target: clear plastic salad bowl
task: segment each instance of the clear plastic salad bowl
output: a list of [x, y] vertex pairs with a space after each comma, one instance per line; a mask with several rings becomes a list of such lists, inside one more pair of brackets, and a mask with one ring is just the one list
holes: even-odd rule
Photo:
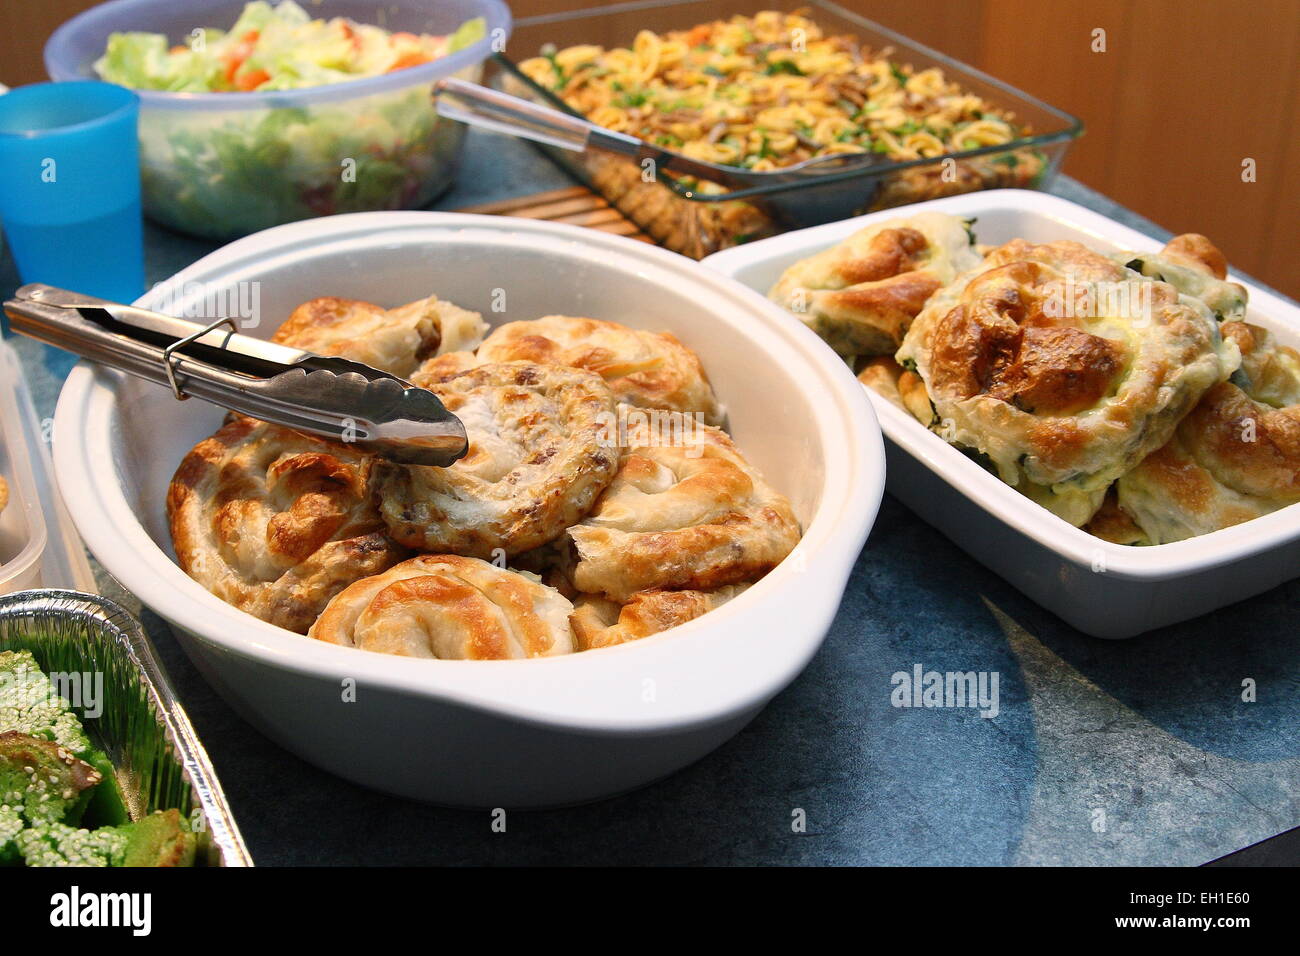
[[[486, 56], [503, 46], [512, 25], [508, 7], [498, 0], [318, 0], [304, 6], [314, 18], [342, 17], [394, 31], [447, 35], [469, 20], [483, 17], [486, 34], [473, 44], [434, 61], [382, 75], [321, 86], [261, 92], [189, 93], [137, 90], [141, 99], [140, 134], [143, 199], [146, 215], [170, 228], [214, 239], [230, 239], [274, 225], [333, 213], [411, 208], [424, 205], [453, 182], [465, 127], [436, 117], [429, 96], [434, 81], [451, 75], [477, 82]], [[44, 48], [45, 63], [52, 80], [94, 79], [94, 62], [104, 54], [110, 33], [132, 31], [164, 33], [171, 44], [183, 44], [197, 27], [229, 28], [238, 18], [246, 0], [114, 0], [82, 13], [59, 28]]]

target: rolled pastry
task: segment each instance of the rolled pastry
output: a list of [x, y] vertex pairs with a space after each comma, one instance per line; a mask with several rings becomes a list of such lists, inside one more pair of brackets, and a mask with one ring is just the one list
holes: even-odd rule
[[290, 430], [239, 417], [196, 446], [183, 460], [168, 486], [167, 509], [174, 548], [181, 568], [216, 596], [262, 620], [304, 634], [331, 597], [351, 582], [389, 567], [408, 553], [388, 537], [370, 495], [371, 458], [349, 447], [301, 435]]
[[429, 297], [389, 310], [366, 302], [330, 297], [313, 299], [298, 306], [272, 337], [272, 341], [328, 356], [337, 356], [360, 362], [402, 377], [409, 377], [426, 359], [446, 353], [475, 348], [488, 328], [479, 313], [463, 309], [436, 296]]
[[1214, 314], [1218, 322], [1245, 320], [1248, 296], [1245, 289], [1238, 284], [1226, 281], [1227, 263], [1223, 254], [1204, 235], [1189, 233], [1172, 238], [1159, 253], [1123, 252], [1111, 254], [1111, 259], [1140, 274], [1172, 285], [1181, 293], [1201, 300]]
[[633, 594], [625, 604], [590, 595], [581, 595], [577, 599], [570, 619], [578, 650], [590, 650], [626, 643], [659, 633], [694, 619], [720, 606], [746, 589], [748, 584], [728, 586], [712, 590], [644, 591]]
[[1213, 312], [1197, 298], [1181, 294], [1172, 284], [1147, 278], [1072, 241], [1036, 245], [1015, 239], [990, 253], [983, 263], [934, 295], [913, 324], [895, 358], [921, 375], [940, 421], [936, 431], [948, 441], [986, 453], [1002, 478], [1074, 525], [1084, 525], [1101, 505], [1107, 486], [1168, 440], [1177, 424], [1209, 388], [1229, 377], [1241, 361], [1236, 344], [1221, 338]]
[[544, 545], [586, 515], [618, 467], [619, 452], [608, 431], [615, 407], [612, 395], [598, 375], [573, 368], [517, 362], [482, 365], [429, 386], [465, 424], [470, 444], [468, 455], [448, 468], [378, 463], [376, 480], [382, 515], [394, 539], [415, 549], [492, 558], [498, 550], [508, 557]]
[[858, 232], [829, 249], [798, 262], [788, 268], [768, 294], [771, 299], [797, 315], [842, 356], [893, 354], [911, 323], [933, 293], [981, 261], [966, 221], [950, 215], [931, 212], [879, 222]]
[[927, 428], [937, 424], [937, 418], [923, 382], [916, 373], [905, 369], [889, 356], [876, 356], [866, 361], [858, 373], [859, 381], [901, 409], [909, 413]]
[[447, 659], [494, 660], [554, 656], [573, 652], [574, 644], [568, 619], [573, 607], [567, 599], [531, 576], [502, 568], [482, 560], [451, 555], [419, 555], [384, 572], [355, 582], [333, 598], [308, 633], [310, 637], [335, 644], [399, 656]]
[[[721, 425], [724, 415], [697, 355], [669, 333], [634, 329], [617, 323], [588, 318], [553, 315], [533, 320], [508, 323], [494, 330], [477, 350], [477, 363], [516, 361], [581, 368], [601, 375], [617, 400], [643, 408], [655, 408], [703, 415], [706, 424]], [[444, 366], [434, 365], [430, 369], [441, 372]]]
[[1223, 333], [1237, 343], [1243, 355], [1242, 367], [1230, 380], [1213, 387], [1179, 425], [1172, 439], [1118, 481], [1118, 503], [1154, 544], [1173, 542], [1228, 527], [1300, 502], [1300, 353], [1279, 344], [1267, 330], [1238, 321], [1224, 324]]
[[703, 425], [687, 441], [664, 441], [650, 422], [627, 415], [626, 445], [617, 474], [586, 520], [568, 529], [578, 554], [572, 577], [578, 590], [625, 602], [636, 592], [652, 589], [707, 589], [756, 579], [780, 562], [799, 542], [800, 528], [787, 499], [769, 486], [739, 453], [729, 437], [720, 430]]

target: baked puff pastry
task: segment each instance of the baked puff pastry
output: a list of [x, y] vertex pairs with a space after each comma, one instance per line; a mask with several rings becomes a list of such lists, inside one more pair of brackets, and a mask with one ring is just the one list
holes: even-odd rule
[[933, 293], [981, 261], [966, 221], [950, 215], [931, 212], [879, 222], [833, 246], [788, 268], [768, 294], [771, 299], [798, 316], [842, 356], [893, 354], [911, 323]]
[[938, 423], [923, 382], [917, 374], [905, 369], [889, 356], [877, 356], [865, 361], [857, 376], [858, 380], [868, 387], [911, 415], [928, 428]]
[[743, 458], [725, 432], [704, 425], [697, 429], [688, 442], [662, 443], [644, 418], [625, 413], [626, 405], [619, 413], [627, 423], [624, 454], [617, 474], [588, 517], [568, 530], [577, 552], [571, 580], [579, 591], [625, 602], [637, 592], [653, 589], [706, 589], [753, 580], [770, 570], [795, 547], [801, 532], [789, 502], [767, 484]]
[[[720, 425], [725, 417], [697, 355], [671, 334], [633, 329], [618, 323], [588, 318], [553, 315], [533, 320], [508, 323], [494, 330], [476, 351], [477, 364], [516, 361], [581, 368], [600, 375], [618, 401], [644, 408], [653, 408], [702, 415], [706, 424]], [[456, 359], [445, 357], [430, 362], [417, 373], [417, 381], [443, 375]]]
[[307, 636], [346, 647], [399, 656], [446, 659], [495, 660], [554, 656], [571, 653], [575, 648], [568, 619], [573, 605], [557, 592], [530, 577], [478, 559], [449, 555], [421, 555], [396, 565], [385, 572], [354, 582], [331, 600]]
[[463, 309], [436, 296], [431, 296], [391, 310], [366, 302], [330, 297], [313, 299], [298, 306], [272, 337], [272, 341], [324, 355], [347, 358], [407, 379], [428, 358], [450, 352], [472, 349], [481, 342], [488, 327], [479, 313]]
[[167, 509], [175, 552], [183, 570], [219, 598], [263, 620], [304, 634], [332, 596], [356, 579], [382, 571], [408, 554], [388, 537], [371, 498], [370, 475], [372, 459], [344, 445], [324, 441], [240, 416], [199, 444], [183, 459], [168, 488]]
[[577, 598], [570, 621], [578, 650], [592, 650], [631, 642], [683, 624], [717, 608], [745, 590], [749, 584], [727, 586], [711, 590], [645, 591], [635, 594], [624, 604], [596, 596], [582, 595]]
[[467, 455], [446, 469], [377, 462], [376, 484], [383, 518], [395, 540], [419, 550], [492, 558], [499, 550], [509, 557], [546, 544], [587, 514], [618, 468], [619, 451], [611, 433], [616, 403], [599, 375], [574, 368], [514, 362], [482, 365], [428, 386], [464, 424], [470, 441]]
[[1017, 239], [991, 252], [982, 264], [936, 294], [913, 323], [896, 358], [921, 376], [940, 421], [935, 430], [946, 440], [985, 453], [1003, 479], [1072, 524], [1084, 525], [1100, 506], [1108, 485], [1169, 439], [1178, 422], [1209, 388], [1229, 377], [1241, 360], [1236, 344], [1221, 338], [1213, 312], [1200, 301], [1068, 240], [1038, 245]]
[[1140, 274], [1172, 285], [1181, 293], [1198, 299], [1206, 305], [1220, 322], [1245, 320], [1247, 304], [1247, 291], [1238, 284], [1226, 281], [1227, 265], [1225, 256], [1204, 235], [1189, 233], [1172, 238], [1159, 253], [1122, 252], [1113, 254], [1111, 259]]
[[1172, 439], [1117, 482], [1118, 503], [1153, 544], [1168, 543], [1225, 528], [1300, 502], [1300, 353], [1278, 344], [1268, 330], [1232, 321], [1223, 326], [1224, 335], [1236, 342], [1243, 356], [1242, 367], [1231, 379], [1212, 388], [1178, 427]]

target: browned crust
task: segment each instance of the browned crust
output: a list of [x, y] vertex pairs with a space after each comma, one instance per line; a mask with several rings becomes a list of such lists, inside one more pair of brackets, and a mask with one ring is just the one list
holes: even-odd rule
[[266, 621], [304, 634], [331, 596], [356, 579], [379, 571], [401, 559], [406, 553], [385, 534], [369, 490], [370, 459], [354, 450], [239, 416], [186, 454], [168, 487], [166, 505], [173, 544], [180, 568], [223, 600]]
[[1146, 543], [1146, 536], [1130, 515], [1119, 506], [1116, 490], [1113, 485], [1107, 492], [1100, 508], [1082, 529], [1099, 538], [1116, 544], [1133, 545]]
[[571, 575], [578, 590], [623, 602], [639, 591], [658, 589], [708, 589], [753, 580], [775, 567], [797, 544], [801, 531], [788, 501], [768, 486], [736, 450], [729, 437], [716, 429], [704, 428], [695, 458], [683, 447], [650, 446], [634, 437], [617, 476], [586, 521], [568, 529], [579, 557]]
[[943, 284], [930, 273], [922, 271], [910, 271], [882, 279], [870, 285], [862, 285], [841, 290], [814, 293], [815, 309], [832, 316], [856, 315], [886, 335], [896, 344], [900, 343], [911, 323], [933, 293]]
[[477, 559], [450, 555], [419, 555], [378, 574], [353, 583], [332, 599], [310, 631], [310, 637], [331, 643], [404, 656], [432, 656], [430, 635], [459, 642], [457, 658], [479, 660], [511, 659], [512, 639], [518, 643], [525, 657], [541, 656], [554, 648], [558, 638], [536, 610], [536, 602], [543, 597], [560, 605], [566, 645], [569, 638], [567, 620], [568, 602], [522, 575]]
[[671, 333], [634, 329], [617, 323], [584, 317], [553, 315], [529, 321], [511, 322], [498, 328], [479, 346], [479, 362], [524, 362], [580, 368], [601, 376], [617, 400], [637, 406], [703, 415], [707, 424], [720, 424], [723, 413], [698, 356]]
[[378, 317], [386, 311], [381, 307], [372, 303], [335, 297], [318, 297], [298, 305], [272, 336], [271, 341], [320, 352], [327, 339], [326, 333], [363, 317]]
[[577, 601], [570, 620], [578, 650], [592, 650], [630, 642], [665, 631], [699, 617], [728, 600], [739, 588], [726, 588], [718, 591], [683, 590], [679, 591], [657, 590], [635, 593], [624, 605], [594, 596], [584, 596]]
[[1272, 500], [1281, 504], [1300, 501], [1300, 405], [1276, 409], [1253, 400], [1234, 384], [1224, 382], [1212, 388], [1182, 423], [1178, 432], [1196, 460], [1210, 469], [1222, 483], [1240, 493]]
[[471, 402], [488, 404], [499, 431], [520, 445], [521, 460], [502, 474], [480, 477], [492, 469], [494, 436], [469, 433], [470, 453], [447, 469], [377, 463], [376, 478], [382, 515], [392, 537], [412, 548], [490, 558], [498, 548], [509, 557], [544, 545], [586, 515], [617, 469], [619, 452], [605, 434], [614, 414], [614, 399], [600, 377], [582, 370], [525, 363], [495, 363], [476, 367], [430, 387], [454, 414]]
[[883, 229], [873, 237], [861, 255], [853, 258], [846, 258], [837, 265], [835, 272], [847, 285], [878, 281], [916, 270], [926, 260], [929, 244], [924, 234], [909, 227]]
[[1175, 237], [1168, 242], [1162, 252], [1169, 257], [1199, 268], [1220, 280], [1226, 279], [1227, 271], [1227, 258], [1206, 236], [1195, 233], [1187, 233]]

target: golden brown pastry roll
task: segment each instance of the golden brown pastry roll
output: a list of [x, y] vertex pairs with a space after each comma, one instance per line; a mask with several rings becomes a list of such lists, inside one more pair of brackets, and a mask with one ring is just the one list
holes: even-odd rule
[[619, 450], [609, 434], [616, 403], [599, 375], [573, 368], [516, 362], [482, 365], [428, 386], [465, 425], [469, 440], [469, 454], [446, 469], [378, 462], [376, 481], [382, 515], [394, 539], [416, 549], [492, 558], [497, 548], [510, 556], [544, 545], [587, 514], [618, 468]]
[[574, 642], [568, 619], [573, 605], [557, 592], [528, 576], [478, 559], [447, 555], [420, 555], [381, 573], [355, 582], [333, 598], [308, 633], [310, 637], [348, 647], [400, 656], [447, 659], [494, 660], [554, 656], [573, 652]]
[[494, 330], [477, 350], [478, 363], [517, 361], [576, 367], [601, 375], [618, 401], [641, 407], [702, 414], [706, 424], [721, 425], [724, 415], [697, 355], [671, 334], [634, 329], [612, 322], [588, 318], [553, 315], [533, 320], [508, 323]]
[[1109, 488], [1101, 505], [1088, 522], [1082, 528], [1094, 536], [1113, 543], [1133, 546], [1151, 544], [1150, 540], [1129, 514], [1119, 507], [1117, 489], [1118, 482]]
[[1210, 387], [1230, 376], [1241, 360], [1236, 344], [1222, 339], [1210, 308], [1166, 283], [1149, 279], [1072, 241], [1037, 244], [1015, 240], [991, 252], [982, 264], [936, 294], [914, 322], [895, 358], [921, 375], [941, 422], [935, 430], [948, 441], [984, 452], [1005, 480], [1074, 525], [1084, 525], [1101, 505], [1107, 486], [1168, 439], [1179, 421]]
[[937, 423], [937, 418], [923, 382], [916, 373], [905, 369], [890, 356], [877, 356], [869, 359], [863, 364], [857, 376], [860, 382], [887, 399], [893, 404], [907, 412], [928, 428]]
[[426, 388], [433, 384], [440, 384], [460, 373], [475, 367], [480, 364], [474, 352], [466, 350], [457, 350], [438, 355], [425, 361], [410, 377], [410, 381], [415, 385]]
[[173, 545], [181, 568], [216, 596], [264, 621], [304, 634], [331, 597], [353, 580], [382, 571], [408, 554], [389, 538], [370, 495], [371, 458], [357, 450], [238, 416], [187, 454], [171, 481], [166, 501]]
[[1170, 284], [1181, 293], [1201, 300], [1214, 314], [1218, 321], [1241, 321], [1246, 317], [1247, 293], [1241, 285], [1226, 281], [1227, 262], [1223, 254], [1204, 235], [1189, 233], [1172, 238], [1160, 253], [1122, 252], [1112, 254], [1110, 258], [1141, 275]]
[[694, 619], [716, 608], [745, 590], [750, 585], [741, 583], [711, 590], [644, 591], [633, 594], [625, 604], [590, 595], [582, 595], [577, 598], [570, 620], [578, 650], [590, 650], [626, 643], [659, 633]]
[[833, 247], [790, 266], [769, 293], [771, 299], [797, 315], [842, 356], [893, 354], [913, 320], [934, 292], [980, 262], [966, 221], [946, 214], [930, 212], [879, 222], [856, 233]]
[[724, 432], [704, 425], [687, 442], [663, 443], [650, 424], [629, 415], [624, 453], [616, 476], [587, 519], [568, 529], [578, 554], [572, 577], [578, 590], [625, 602], [636, 592], [653, 589], [706, 589], [753, 580], [779, 563], [794, 547], [800, 536], [800, 527], [786, 498], [770, 487], [744, 459]]
[[1172, 439], [1118, 481], [1118, 503], [1154, 544], [1176, 541], [1228, 527], [1300, 502], [1300, 353], [1278, 344], [1268, 330], [1242, 323], [1225, 323], [1223, 332], [1240, 347], [1244, 362], [1231, 381], [1214, 386], [1179, 425]]
[[1300, 405], [1300, 353], [1296, 349], [1281, 345], [1269, 330], [1243, 322], [1229, 322], [1222, 326], [1222, 333], [1237, 345], [1242, 357], [1241, 365], [1230, 380], [1254, 400], [1275, 408]]
[[272, 341], [324, 355], [347, 358], [407, 378], [428, 358], [450, 352], [473, 349], [480, 343], [488, 327], [480, 315], [433, 296], [424, 299], [390, 310], [366, 302], [330, 297], [317, 298], [298, 306], [272, 337]]

